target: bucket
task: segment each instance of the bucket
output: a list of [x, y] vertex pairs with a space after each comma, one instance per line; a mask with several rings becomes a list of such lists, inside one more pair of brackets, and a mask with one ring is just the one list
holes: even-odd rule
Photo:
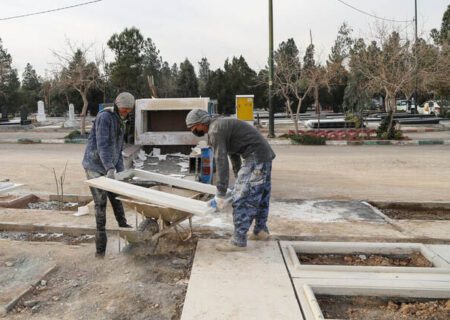
[[201, 148], [201, 168], [200, 181], [203, 183], [210, 184], [212, 183], [213, 171], [213, 153], [211, 148], [207, 147], [203, 148]]

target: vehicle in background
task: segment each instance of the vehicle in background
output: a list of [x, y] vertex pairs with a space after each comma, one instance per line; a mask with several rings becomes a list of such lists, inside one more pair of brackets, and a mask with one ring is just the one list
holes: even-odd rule
[[418, 109], [418, 113], [421, 114], [440, 115], [444, 109], [449, 110], [450, 109], [450, 105], [448, 101], [442, 100], [430, 100], [421, 105]]
[[416, 107], [411, 100], [397, 100], [396, 103], [396, 111], [399, 112], [405, 112], [413, 114], [417, 113]]

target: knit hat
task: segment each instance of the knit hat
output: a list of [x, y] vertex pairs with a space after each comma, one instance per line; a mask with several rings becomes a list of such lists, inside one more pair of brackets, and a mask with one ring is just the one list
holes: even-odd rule
[[192, 127], [194, 125], [199, 123], [208, 124], [211, 122], [211, 117], [205, 110], [199, 109], [192, 109], [188, 114], [186, 118], [186, 124], [188, 128]]
[[135, 99], [133, 95], [128, 92], [122, 92], [116, 97], [115, 102], [118, 108], [133, 108], [134, 106]]

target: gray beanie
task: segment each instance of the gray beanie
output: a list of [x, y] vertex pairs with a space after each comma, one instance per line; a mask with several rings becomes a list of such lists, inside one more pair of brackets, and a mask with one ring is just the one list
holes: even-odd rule
[[133, 95], [128, 92], [122, 92], [116, 97], [115, 102], [118, 108], [133, 108], [134, 106], [135, 99]]
[[211, 122], [211, 117], [205, 110], [199, 109], [192, 109], [188, 114], [186, 118], [186, 123], [187, 127], [191, 127], [194, 125], [199, 123], [208, 124]]

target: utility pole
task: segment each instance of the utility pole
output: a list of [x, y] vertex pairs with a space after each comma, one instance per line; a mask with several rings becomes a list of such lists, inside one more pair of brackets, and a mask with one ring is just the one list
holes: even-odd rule
[[268, 85], [269, 119], [269, 132], [268, 136], [271, 138], [275, 137], [274, 128], [274, 118], [273, 95], [273, 77], [274, 79], [273, 72], [274, 67], [273, 56], [273, 1], [269, 0], [269, 81]]
[[418, 112], [418, 93], [417, 95], [418, 87], [418, 62], [419, 64], [418, 57], [418, 30], [418, 22], [417, 17], [418, 19], [417, 10], [417, 0], [415, 0], [415, 20], [414, 18], [415, 24], [415, 40], [414, 49], [416, 62], [415, 71], [415, 85], [414, 98], [415, 108], [414, 112]]

